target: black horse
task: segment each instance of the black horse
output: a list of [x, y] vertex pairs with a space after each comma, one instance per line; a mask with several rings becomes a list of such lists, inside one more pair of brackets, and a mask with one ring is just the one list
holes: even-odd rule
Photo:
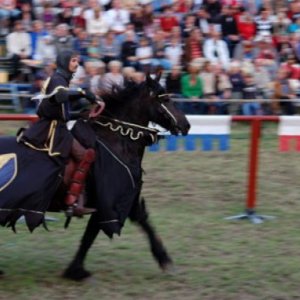
[[161, 268], [166, 269], [172, 262], [166, 250], [149, 222], [144, 199], [140, 195], [142, 187], [142, 160], [146, 146], [158, 141], [158, 131], [148, 127], [149, 122], [154, 122], [176, 135], [180, 133], [187, 135], [190, 125], [182, 112], [176, 109], [172, 101], [159, 82], [159, 75], [154, 80], [148, 75], [146, 81], [140, 84], [128, 83], [125, 88], [116, 88], [110, 93], [103, 96], [106, 107], [104, 112], [100, 117], [87, 119], [83, 118], [77, 121], [72, 130], [76, 138], [87, 147], [95, 147], [97, 157], [86, 183], [86, 196], [88, 205], [96, 208], [97, 212], [91, 216], [77, 252], [73, 260], [63, 274], [67, 278], [75, 280], [81, 280], [91, 275], [84, 268], [84, 261], [88, 251], [101, 229], [109, 238], [115, 234], [119, 234], [127, 218], [141, 227], [148, 236], [152, 253]]

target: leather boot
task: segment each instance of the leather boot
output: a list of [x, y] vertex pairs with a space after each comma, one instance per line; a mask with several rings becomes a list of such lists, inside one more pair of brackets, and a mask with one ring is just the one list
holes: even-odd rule
[[72, 207], [72, 215], [78, 217], [83, 217], [85, 215], [91, 214], [97, 211], [96, 210], [96, 209], [84, 207], [84, 195], [82, 194], [80, 194], [77, 201]]

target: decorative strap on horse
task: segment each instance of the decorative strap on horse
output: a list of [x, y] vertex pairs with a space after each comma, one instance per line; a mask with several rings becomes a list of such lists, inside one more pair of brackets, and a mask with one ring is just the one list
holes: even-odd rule
[[130, 138], [132, 141], [136, 141], [141, 139], [150, 138], [150, 142], [146, 143], [150, 145], [157, 142], [158, 140], [158, 136], [159, 130], [152, 128], [147, 127], [136, 124], [123, 121], [116, 119], [103, 116], [99, 116], [101, 117], [94, 121], [93, 122], [93, 123], [107, 128], [111, 131], [120, 133], [122, 136], [126, 136]]

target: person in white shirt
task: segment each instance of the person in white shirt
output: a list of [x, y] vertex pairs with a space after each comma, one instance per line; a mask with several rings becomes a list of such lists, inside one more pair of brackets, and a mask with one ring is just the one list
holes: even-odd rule
[[212, 37], [206, 40], [205, 41], [203, 47], [204, 56], [212, 63], [221, 64], [223, 68], [228, 68], [230, 61], [229, 50], [227, 45], [225, 41], [221, 39], [221, 33], [216, 30], [212, 30], [210, 36]]
[[57, 53], [55, 45], [53, 43], [53, 38], [49, 35], [44, 36], [38, 40], [36, 53], [35, 54], [33, 57], [34, 60], [38, 60], [41, 61], [46, 64], [49, 63], [54, 63], [56, 59]]
[[153, 50], [149, 43], [148, 39], [145, 37], [141, 37], [140, 39], [138, 48], [136, 50], [136, 55], [135, 55], [139, 63], [139, 69], [142, 71], [147, 72], [145, 71], [150, 71], [151, 64], [153, 57]]
[[91, 15], [87, 20], [86, 18], [86, 28], [89, 35], [97, 35], [102, 36], [108, 32], [109, 28], [109, 23], [106, 19], [105, 14], [101, 11], [101, 7], [100, 6], [93, 8], [93, 12]]
[[110, 29], [116, 32], [116, 33], [120, 33], [124, 32], [126, 28], [125, 25], [129, 23], [130, 21], [130, 15], [128, 10], [122, 8], [122, 2], [119, 0], [114, 0], [112, 3], [112, 9], [108, 10], [105, 15], [107, 20], [108, 20], [110, 27]]
[[181, 61], [183, 53], [182, 44], [181, 46], [180, 40], [176, 37], [172, 37], [170, 43], [170, 45], [165, 48], [165, 57], [168, 59], [172, 66], [181, 65]]
[[8, 55], [12, 59], [13, 63], [13, 74], [12, 74], [14, 78], [18, 76], [19, 75], [20, 61], [20, 60], [30, 58], [32, 51], [31, 42], [31, 38], [29, 33], [25, 32], [23, 24], [19, 21], [16, 21], [14, 27], [14, 31], [6, 36], [6, 44]]

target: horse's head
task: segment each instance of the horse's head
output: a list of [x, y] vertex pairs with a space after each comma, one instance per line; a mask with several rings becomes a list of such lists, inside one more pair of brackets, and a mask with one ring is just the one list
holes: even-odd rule
[[190, 128], [190, 125], [184, 113], [176, 108], [174, 104], [169, 95], [159, 82], [161, 74], [156, 75], [156, 78], [154, 79], [148, 74], [145, 81], [147, 97], [149, 102], [147, 106], [148, 107], [149, 119], [150, 121], [155, 123], [170, 131], [172, 134], [177, 135], [180, 133], [186, 136]]

